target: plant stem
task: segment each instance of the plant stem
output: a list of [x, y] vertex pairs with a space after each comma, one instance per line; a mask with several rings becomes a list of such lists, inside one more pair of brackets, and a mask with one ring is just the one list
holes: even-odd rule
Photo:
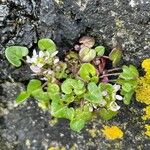
[[107, 72], [111, 72], [121, 70], [123, 68], [115, 68], [107, 70]]
[[26, 65], [30, 66], [23, 58], [21, 59]]
[[46, 82], [42, 85], [42, 89], [46, 86], [48, 82]]
[[105, 74], [99, 77], [101, 78], [111, 76], [117, 76], [121, 74], [119, 73], [113, 73], [109, 74]]
[[104, 58], [109, 59], [109, 57], [107, 56], [101, 56]]
[[112, 82], [113, 83], [117, 81], [118, 80], [113, 79], [115, 80], [110, 80], [107, 82]]

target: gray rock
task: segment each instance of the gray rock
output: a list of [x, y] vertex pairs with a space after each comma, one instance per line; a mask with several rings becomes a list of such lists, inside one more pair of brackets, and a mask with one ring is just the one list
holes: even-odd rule
[[[68, 150], [74, 147], [81, 150], [90, 149], [150, 149], [149, 139], [142, 134], [142, 126], [144, 125], [140, 117], [143, 106], [133, 102], [132, 106], [122, 108], [119, 115], [113, 120], [106, 122], [98, 119], [88, 124], [86, 128], [80, 133], [73, 132], [69, 129], [68, 122], [64, 120], [60, 120], [56, 125], [52, 126], [52, 118], [50, 117], [48, 112], [44, 112], [38, 108], [36, 102], [33, 100], [27, 102], [17, 107], [14, 102], [17, 95], [24, 87], [22, 84], [16, 83], [9, 83], [14, 81], [26, 83], [30, 79], [32, 78], [30, 70], [24, 63], [22, 68], [14, 68], [9, 64], [4, 55], [4, 51], [7, 46], [14, 45], [23, 45], [28, 47], [31, 55], [34, 48], [37, 48], [37, 40], [43, 37], [52, 38], [56, 43], [60, 52], [60, 56], [62, 56], [64, 51], [69, 50], [79, 38], [84, 35], [89, 35], [94, 37], [97, 43], [104, 45], [108, 51], [112, 49], [116, 42], [120, 43], [123, 48], [123, 62], [127, 64], [132, 63], [138, 66], [143, 59], [150, 57], [150, 0], [93, 0], [78, 0], [74, 1], [70, 0], [45, 0], [41, 1], [33, 0], [9, 0], [0, 4], [0, 82], [2, 83], [0, 86], [0, 149], [4, 150], [8, 149], [23, 150], [47, 150], [48, 146], [66, 147]], [[115, 124], [120, 126], [124, 130], [125, 135], [123, 140], [113, 141], [109, 141], [105, 140], [100, 131], [103, 124]], [[96, 130], [97, 136], [92, 138], [89, 129]]]

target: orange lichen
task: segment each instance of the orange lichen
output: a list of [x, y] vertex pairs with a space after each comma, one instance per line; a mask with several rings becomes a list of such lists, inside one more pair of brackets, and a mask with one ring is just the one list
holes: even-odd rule
[[121, 129], [116, 126], [104, 126], [104, 130], [103, 128], [102, 131], [104, 135], [107, 139], [112, 140], [118, 139], [123, 137], [123, 133]]
[[145, 130], [146, 128], [145, 135], [146, 135], [150, 137], [150, 125], [146, 124], [145, 125]]

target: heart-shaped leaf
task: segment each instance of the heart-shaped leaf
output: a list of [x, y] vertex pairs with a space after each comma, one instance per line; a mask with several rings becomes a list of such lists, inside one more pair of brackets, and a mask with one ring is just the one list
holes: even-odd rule
[[97, 56], [103, 56], [105, 52], [105, 47], [102, 46], [99, 46], [95, 47], [95, 48]]
[[[95, 67], [89, 63], [85, 63], [84, 65], [83, 63], [79, 71], [79, 74], [82, 79], [86, 81], [91, 81], [93, 77], [97, 77], [97, 73]], [[95, 82], [98, 82], [98, 77], [96, 81], [95, 79]]]
[[41, 50], [45, 51], [44, 50], [48, 51], [52, 53], [52, 52], [56, 51], [56, 45], [55, 44], [51, 39], [43, 38], [44, 39], [40, 39], [38, 42], [38, 46]]
[[30, 94], [34, 93], [35, 91], [41, 89], [41, 81], [36, 79], [33, 79], [32, 81], [31, 79], [27, 87], [27, 92]]
[[122, 54], [122, 50], [118, 48], [114, 48], [109, 55], [109, 59], [113, 61], [112, 62], [113, 67], [114, 67], [120, 62]]
[[25, 99], [26, 101], [28, 97], [29, 99], [30, 94], [29, 94], [25, 91], [24, 91], [20, 93], [16, 99], [17, 104], [18, 103], [21, 103], [25, 101]]
[[26, 47], [20, 46], [11, 46], [7, 48], [6, 47], [5, 54], [5, 55], [8, 61], [13, 65], [17, 67], [21, 66], [21, 61], [22, 57], [26, 56], [28, 53], [28, 49]]
[[93, 49], [87, 48], [89, 47], [84, 47], [80, 50], [79, 55], [79, 56], [82, 62], [88, 62], [92, 61], [95, 57], [96, 55], [96, 51]]

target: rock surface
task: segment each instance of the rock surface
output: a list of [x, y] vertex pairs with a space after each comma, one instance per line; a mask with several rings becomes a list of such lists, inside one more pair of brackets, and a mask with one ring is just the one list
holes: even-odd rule
[[[53, 38], [57, 45], [61, 55], [67, 50], [83, 35], [89, 35], [94, 36], [97, 42], [107, 47], [109, 51], [117, 41], [123, 46], [123, 61], [127, 64], [132, 63], [139, 67], [141, 61], [145, 58], [150, 57], [150, 0], [75, 0], [77, 1], [69, 0], [45, 0], [41, 1], [33, 0], [4, 0], [0, 2], [0, 84], [0, 149], [5, 150], [45, 150], [50, 146], [56, 146], [60, 148], [64, 147], [68, 150], [72, 148], [83, 150], [90, 149], [150, 149], [150, 140], [142, 134], [142, 129], [143, 123], [140, 117], [142, 106], [134, 102], [131, 107], [127, 107], [122, 109], [118, 117], [108, 123], [100, 120], [96, 120], [89, 124], [87, 126], [80, 134], [72, 132], [68, 127], [68, 122], [63, 120], [59, 121], [56, 125], [52, 126], [52, 119], [47, 112], [41, 111], [37, 106], [36, 102], [32, 100], [20, 106], [16, 107], [14, 100], [19, 91], [25, 87], [22, 83], [25, 83], [32, 78], [30, 70], [25, 64], [20, 68], [14, 68], [5, 60], [4, 51], [5, 47], [16, 44], [20, 45], [24, 45], [28, 47], [31, 53], [37, 47], [36, 44], [37, 40], [43, 37]], [[107, 141], [101, 134], [100, 130], [103, 124], [115, 124], [120, 126], [125, 133], [123, 140], [111, 141]], [[94, 136], [93, 132], [97, 134]]]

